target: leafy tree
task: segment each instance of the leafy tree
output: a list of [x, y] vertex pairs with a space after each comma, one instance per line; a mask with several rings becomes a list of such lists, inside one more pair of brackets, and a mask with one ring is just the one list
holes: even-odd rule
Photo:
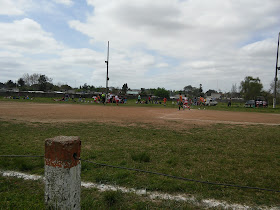
[[12, 88], [16, 87], [16, 82], [15, 84], [12, 80], [8, 80], [5, 84], [6, 87], [8, 88]]
[[47, 77], [46, 75], [40, 75], [38, 79], [38, 82], [39, 90], [46, 91], [52, 89], [53, 84], [51, 83], [52, 79]]
[[147, 93], [145, 88], [141, 88], [141, 93], [139, 93], [143, 96], [147, 96]]
[[90, 91], [96, 91], [96, 90], [95, 86], [92, 85], [89, 87]]
[[66, 84], [60, 86], [60, 90], [67, 91], [67, 90], [71, 90], [72, 88], [72, 87]]
[[128, 87], [127, 83], [125, 83], [122, 87], [122, 93], [125, 94], [127, 93]]
[[53, 91], [59, 91], [60, 89], [61, 88], [57, 85], [53, 85], [51, 89]]
[[248, 76], [240, 83], [240, 87], [241, 91], [240, 92], [243, 97], [247, 100], [252, 99], [256, 99], [256, 97], [261, 95], [261, 93], [263, 86], [259, 78], [254, 78], [250, 76]]
[[84, 83], [84, 84], [81, 89], [85, 90], [86, 92], [89, 88], [89, 85], [86, 84], [88, 83]]
[[193, 87], [190, 85], [186, 86], [184, 88], [184, 93], [190, 97], [196, 97], [200, 95], [200, 93], [199, 88]]
[[24, 87], [25, 85], [25, 80], [24, 82], [23, 78], [19, 78], [17, 82], [20, 87]]
[[156, 97], [157, 96], [163, 98], [165, 98], [163, 97], [169, 98], [169, 91], [164, 88], [160, 88], [158, 87], [155, 91], [154, 93]]

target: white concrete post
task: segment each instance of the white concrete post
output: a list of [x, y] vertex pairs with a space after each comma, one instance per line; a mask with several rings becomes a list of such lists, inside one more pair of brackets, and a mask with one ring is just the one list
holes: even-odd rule
[[46, 209], [80, 209], [81, 175], [81, 166], [80, 161], [75, 158], [80, 158], [81, 144], [79, 137], [71, 136], [59, 136], [45, 140], [45, 201]]

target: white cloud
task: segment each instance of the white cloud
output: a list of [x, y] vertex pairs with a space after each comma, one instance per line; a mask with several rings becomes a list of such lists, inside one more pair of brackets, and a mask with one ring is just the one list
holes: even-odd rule
[[16, 52], [27, 53], [55, 53], [55, 51], [62, 48], [61, 44], [54, 39], [51, 34], [46, 32], [42, 29], [40, 24], [31, 19], [25, 18], [21, 20], [16, 20], [11, 23], [0, 23], [0, 42], [1, 48], [12, 50]]
[[[280, 15], [280, 0], [267, 0], [264, 4], [263, 0], [194, 0], [185, 1], [179, 0], [144, 0], [140, 1], [136, 0], [87, 0], [88, 5], [92, 8], [92, 13], [87, 12], [86, 20], [73, 19], [68, 21], [69, 27], [89, 37], [91, 46], [78, 48], [79, 43], [75, 43], [75, 49], [58, 42], [54, 37], [56, 31], [45, 31], [43, 27], [47, 24], [27, 16], [12, 22], [0, 22], [0, 49], [9, 59], [0, 56], [0, 61], [6, 69], [18, 69], [25, 73], [32, 71], [36, 71], [44, 73], [58, 81], [67, 82], [71, 85], [85, 83], [97, 86], [105, 85], [106, 64], [105, 66], [107, 41], [110, 40], [109, 85], [121, 87], [124, 83], [128, 83], [129, 87], [134, 88], [164, 87], [168, 89], [180, 89], [189, 84], [197, 87], [202, 83], [204, 90], [215, 89], [230, 90], [232, 84], [238, 84], [248, 75], [260, 78], [267, 89], [274, 76], [277, 39]], [[74, 4], [78, 7], [79, 2], [66, 0], [43, 1], [44, 7], [29, 0], [32, 7], [27, 9], [20, 3], [28, 0], [20, 0], [16, 1], [1, 1], [10, 15], [27, 15], [31, 9], [41, 11], [57, 11], [60, 7], [53, 2], [70, 6]], [[74, 7], [67, 7], [69, 14], [64, 17], [69, 17]], [[64, 14], [62, 10], [52, 14]], [[10, 54], [20, 55], [15, 58]], [[38, 54], [44, 58], [37, 59]], [[71, 33], [64, 36], [73, 36]], [[0, 13], [4, 11], [1, 6]], [[51, 14], [47, 12], [41, 15]], [[60, 30], [58, 26], [55, 30]]]
[[0, 15], [7, 15], [11, 16], [16, 15], [14, 16], [24, 15], [26, 11], [32, 8], [33, 4], [32, 0], [1, 0], [0, 3]]
[[[239, 83], [248, 74], [253, 72], [255, 76], [259, 76], [268, 84], [272, 77], [270, 72], [263, 73], [263, 69], [271, 69], [271, 59], [259, 61], [259, 57], [271, 56], [275, 51], [275, 28], [280, 17], [278, 10], [280, 9], [280, 2], [275, 0], [268, 0], [265, 4], [260, 0], [237, 1], [227, 0], [214, 0], [178, 1], [168, 0], [164, 1], [156, 0], [151, 2], [147, 0], [139, 1], [124, 0], [114, 1], [88, 0], [88, 4], [94, 6], [94, 11], [85, 22], [74, 20], [69, 22], [70, 27], [79, 31], [91, 38], [93, 46], [97, 43], [109, 40], [113, 43], [115, 48], [127, 54], [131, 54], [140, 48], [153, 51], [157, 54], [167, 57], [176, 58], [178, 63], [169, 64], [170, 72], [165, 74], [167, 81], [178, 81], [178, 74], [186, 77], [179, 83], [174, 82], [175, 88], [181, 88], [189, 83], [206, 84], [210, 80], [227, 80], [222, 87], [229, 90], [232, 83]], [[254, 41], [249, 45], [242, 47], [243, 43], [255, 38], [257, 36], [259, 40]], [[151, 63], [146, 69], [160, 67], [160, 63]], [[168, 83], [163, 82], [162, 85], [172, 88]], [[119, 59], [118, 66], [124, 67]], [[153, 81], [160, 76], [153, 76]], [[145, 73], [141, 79], [145, 80]]]
[[63, 4], [67, 6], [72, 6], [73, 5], [73, 1], [71, 0], [52, 0], [55, 2], [59, 4]]

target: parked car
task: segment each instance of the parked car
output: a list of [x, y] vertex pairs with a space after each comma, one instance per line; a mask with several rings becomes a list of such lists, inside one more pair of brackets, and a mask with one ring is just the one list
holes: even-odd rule
[[268, 107], [268, 105], [267, 101], [263, 100], [256, 100], [256, 107]]
[[205, 105], [208, 106], [215, 106], [219, 103], [218, 102], [211, 98], [212, 99], [206, 99]]
[[249, 107], [255, 107], [255, 100], [250, 100], [246, 102], [244, 106], [248, 108]]
[[245, 103], [245, 107], [268, 107], [268, 102], [263, 98], [257, 98], [257, 100], [250, 100]]

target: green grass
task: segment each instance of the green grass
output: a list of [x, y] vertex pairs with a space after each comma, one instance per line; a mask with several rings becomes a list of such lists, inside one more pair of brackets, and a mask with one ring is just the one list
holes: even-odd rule
[[[193, 179], [265, 188], [279, 189], [280, 183], [280, 143], [279, 139], [280, 133], [280, 126], [246, 126], [217, 124], [212, 126], [198, 127], [182, 130], [172, 130], [172, 128], [158, 128], [154, 127], [144, 128], [140, 126], [128, 126], [128, 127], [97, 123], [50, 124], [36, 123], [20, 123], [0, 121], [0, 154], [44, 155], [44, 139], [61, 135], [80, 136], [82, 143], [82, 150], [81, 157], [101, 163], [153, 171]], [[208, 185], [177, 180], [165, 177], [97, 166], [83, 161], [82, 166], [82, 180], [101, 183], [115, 184], [127, 187], [142, 188], [149, 190], [155, 190], [170, 193], [186, 193], [202, 198], [211, 198], [236, 203], [252, 205], [280, 205], [279, 193]], [[44, 171], [43, 158], [0, 158], [0, 169], [7, 170], [27, 171], [31, 173], [43, 175]], [[136, 200], [125, 199], [119, 203], [112, 200], [112, 205], [118, 208], [127, 203], [127, 206], [133, 206]], [[111, 202], [110, 197], [104, 198], [99, 194], [100, 200], [95, 205], [106, 205]], [[154, 205], [146, 200], [143, 205]], [[2, 185], [0, 192], [7, 192]], [[121, 199], [116, 194], [117, 200]], [[3, 200], [1, 194], [0, 200]]]
[[[140, 197], [134, 194], [109, 191], [105, 192], [101, 192], [94, 189], [88, 189], [82, 188], [81, 193], [81, 209], [149, 209], [192, 209], [192, 206], [186, 203], [173, 201], [163, 201], [151, 202], [148, 198], [144, 197]], [[0, 209], [23, 209], [30, 210], [45, 209], [44, 202], [44, 186], [42, 181], [26, 181], [21, 179], [15, 178], [0, 177]]]
[[[223, 103], [219, 102], [217, 106], [210, 106], [212, 107], [204, 106], [191, 106], [192, 109], [204, 108], [208, 110], [234, 111], [245, 112], [250, 112], [271, 113], [279, 113], [280, 115], [280, 105], [278, 104], [274, 110], [270, 104], [268, 108], [246, 108], [244, 107], [244, 103], [232, 103], [232, 106], [230, 107], [227, 106], [227, 103]], [[49, 98], [37, 97], [32, 100], [22, 99], [5, 99], [4, 97], [0, 97], [0, 102], [3, 101], [16, 102], [20, 102], [27, 103], [25, 102], [38, 103], [46, 103], [67, 104], [73, 104], [92, 105], [103, 106], [103, 104], [99, 103], [101, 104], [94, 103], [93, 99], [89, 98], [84, 99], [87, 102], [79, 102], [79, 99], [75, 99], [75, 101], [74, 102], [71, 98], [69, 101], [54, 101], [54, 99], [60, 99], [58, 98]], [[173, 105], [172, 101], [168, 101], [166, 107], [162, 104], [136, 104], [136, 99], [129, 99], [127, 103], [128, 104], [120, 104], [120, 106], [128, 106], [147, 107], [168, 108], [174, 108], [178, 109], [178, 105], [177, 107], [176, 102], [175, 100]], [[116, 104], [107, 104], [107, 106], [116, 106]]]

